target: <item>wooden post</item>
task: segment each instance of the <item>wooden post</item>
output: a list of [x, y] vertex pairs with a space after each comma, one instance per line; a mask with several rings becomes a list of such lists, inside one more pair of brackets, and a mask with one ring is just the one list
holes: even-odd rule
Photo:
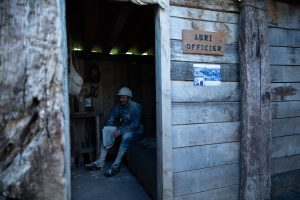
[[242, 0], [241, 2], [239, 43], [241, 74], [242, 104], [242, 122], [241, 145], [241, 170], [240, 193], [240, 199], [245, 200], [259, 200], [270, 199], [271, 176], [270, 165], [271, 122], [271, 107], [270, 68], [268, 62], [268, 57], [269, 53], [268, 46], [267, 29], [268, 29], [265, 4], [265, 0]]
[[67, 84], [67, 57], [64, 0], [50, 1], [28, 1], [11, 0], [7, 1], [0, 1], [0, 109], [0, 197], [16, 199], [30, 199], [34, 200], [43, 199], [70, 199], [69, 130], [69, 118]]

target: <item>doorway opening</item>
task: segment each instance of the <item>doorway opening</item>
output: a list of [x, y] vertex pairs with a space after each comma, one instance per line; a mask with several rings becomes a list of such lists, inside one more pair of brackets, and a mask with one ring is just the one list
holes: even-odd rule
[[[111, 1], [93, 1], [67, 0], [67, 28], [69, 56], [84, 81], [79, 95], [69, 97], [71, 115], [70, 120], [72, 185], [72, 199], [88, 199], [104, 197], [96, 195], [112, 195], [110, 199], [117, 195], [113, 188], [109, 187], [109, 184], [99, 188], [97, 184], [109, 180], [109, 178], [104, 177], [101, 171], [86, 171], [84, 165], [96, 160], [99, 155], [99, 146], [101, 138], [101, 131], [117, 101], [116, 94], [121, 87], [126, 86], [133, 91], [133, 100], [142, 105], [143, 109], [142, 120], [145, 130], [141, 140], [131, 145], [123, 161], [120, 176], [123, 180], [116, 181], [117, 187], [129, 186], [123, 183], [129, 177], [121, 174], [125, 171], [133, 174], [135, 178], [143, 187], [151, 199], [156, 199], [156, 179], [157, 175], [156, 144], [156, 86], [155, 63], [155, 6], [139, 6], [129, 3], [123, 3]], [[110, 150], [107, 157], [108, 166], [115, 157], [117, 152], [117, 147]], [[140, 190], [130, 187], [129, 193]], [[118, 179], [118, 173], [113, 179]], [[125, 194], [121, 192], [123, 199]], [[81, 198], [78, 190], [83, 196]], [[130, 182], [133, 186], [135, 183]]]

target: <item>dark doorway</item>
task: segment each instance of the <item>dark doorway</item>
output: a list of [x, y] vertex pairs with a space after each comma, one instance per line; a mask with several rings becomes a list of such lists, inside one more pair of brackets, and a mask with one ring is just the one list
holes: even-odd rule
[[[98, 158], [98, 137], [101, 138], [101, 131], [115, 103], [117, 90], [125, 85], [133, 91], [133, 100], [143, 105], [143, 115], [142, 119], [145, 130], [142, 140], [131, 146], [124, 161], [124, 172], [133, 173], [136, 180], [143, 185], [149, 195], [155, 199], [156, 193], [156, 93], [154, 45], [155, 39], [154, 16], [155, 8], [151, 6], [137, 6], [130, 3], [122, 3], [110, 1], [93, 1], [67, 0], [67, 26], [69, 54], [84, 80], [79, 96], [70, 96], [71, 128], [72, 184], [84, 176], [96, 185], [97, 181], [105, 181], [102, 172], [85, 172], [83, 165]], [[116, 155], [116, 149], [109, 152], [108, 161]], [[100, 190], [87, 187], [86, 194], [92, 196], [91, 192]], [[76, 194], [75, 190], [78, 185], [72, 188], [72, 194]], [[97, 136], [97, 126], [99, 126], [100, 132]], [[109, 187], [105, 187], [105, 191], [110, 191]], [[120, 177], [128, 177], [121, 173]], [[111, 188], [112, 196], [115, 191]], [[131, 188], [129, 192], [135, 192]]]

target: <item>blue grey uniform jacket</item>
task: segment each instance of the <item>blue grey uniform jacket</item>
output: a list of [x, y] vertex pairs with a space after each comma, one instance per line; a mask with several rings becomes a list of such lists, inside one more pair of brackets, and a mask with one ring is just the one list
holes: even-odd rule
[[119, 103], [115, 106], [107, 122], [108, 127], [109, 126], [118, 126], [117, 130], [119, 130], [121, 134], [122, 135], [127, 132], [133, 132], [135, 136], [142, 135], [142, 134], [144, 130], [143, 126], [141, 124], [142, 106], [139, 104], [131, 100], [129, 100], [127, 104], [123, 106]]

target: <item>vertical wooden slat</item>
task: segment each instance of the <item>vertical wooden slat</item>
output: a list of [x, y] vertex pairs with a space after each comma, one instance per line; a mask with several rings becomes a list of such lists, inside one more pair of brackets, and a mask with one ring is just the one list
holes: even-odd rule
[[270, 71], [268, 61], [268, 55], [267, 20], [264, 0], [242, 0], [241, 4], [240, 25], [240, 54], [242, 102], [242, 122], [241, 145], [241, 171], [240, 194], [240, 199], [247, 200], [262, 199], [270, 199], [270, 190], [271, 184], [270, 177], [271, 173], [270, 168], [270, 152], [271, 130], [271, 104], [270, 81]]
[[164, 9], [159, 6], [156, 11], [155, 28], [155, 48], [156, 70], [156, 99], [157, 131], [157, 200], [169, 200], [173, 199], [172, 160], [172, 148], [171, 125], [171, 92], [170, 69], [170, 33], [169, 4], [169, 0], [163, 0], [164, 4], [167, 5]]

